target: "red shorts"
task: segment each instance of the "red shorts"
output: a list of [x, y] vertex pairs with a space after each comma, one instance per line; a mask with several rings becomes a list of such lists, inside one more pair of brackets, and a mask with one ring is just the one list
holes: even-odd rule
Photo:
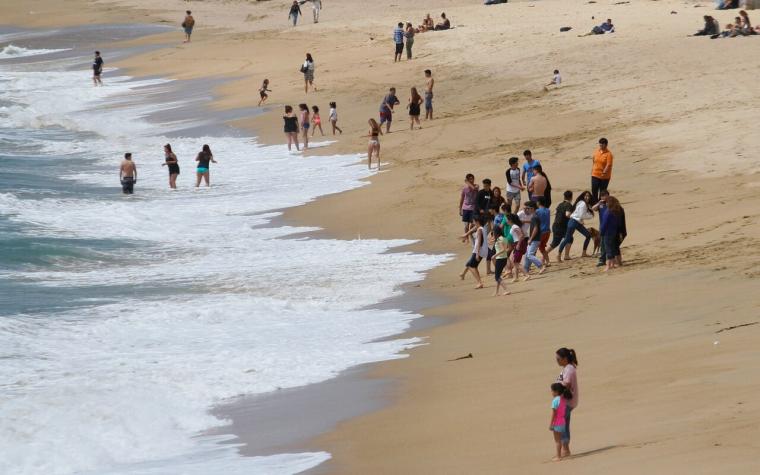
[[548, 242], [551, 235], [551, 232], [546, 232], [541, 234], [539, 249], [542, 253], [546, 251], [546, 246]]
[[516, 246], [512, 256], [513, 258], [513, 262], [517, 264], [521, 262], [522, 258], [527, 251], [528, 243], [527, 237], [521, 240]]

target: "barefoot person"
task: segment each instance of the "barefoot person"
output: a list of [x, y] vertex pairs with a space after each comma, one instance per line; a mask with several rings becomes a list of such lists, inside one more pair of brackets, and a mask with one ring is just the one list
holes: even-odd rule
[[482, 260], [487, 258], [488, 252], [488, 244], [486, 227], [487, 223], [487, 220], [485, 216], [478, 216], [476, 220], [478, 224], [478, 228], [476, 233], [471, 256], [467, 262], [464, 270], [460, 275], [460, 279], [464, 280], [466, 274], [469, 271], [473, 276], [477, 282], [476, 289], [480, 289], [484, 287], [478, 268], [479, 265]]
[[521, 192], [524, 188], [519, 167], [519, 161], [518, 157], [510, 157], [508, 161], [509, 168], [505, 171], [507, 183], [506, 187], [507, 193], [506, 200], [508, 212], [512, 213], [512, 203], [515, 202], [514, 212], [516, 212], [520, 209], [521, 197]]
[[102, 82], [101, 78], [103, 66], [104, 62], [99, 51], [95, 51], [95, 55], [92, 67], [93, 67], [93, 82], [95, 86], [102, 86]]
[[315, 64], [312, 55], [307, 52], [305, 60], [301, 67], [301, 71], [304, 75], [304, 79], [305, 93], [308, 93], [309, 86], [311, 86], [313, 92], [316, 92], [316, 88], [314, 85], [314, 78]]
[[285, 109], [285, 114], [283, 115], [284, 125], [284, 132], [288, 141], [288, 151], [292, 150], [292, 145], [295, 144], [297, 151], [300, 151], [298, 137], [299, 130], [298, 117], [294, 114], [292, 106], [286, 104]]
[[578, 362], [575, 350], [562, 347], [555, 353], [557, 364], [563, 368], [556, 382], [560, 383], [572, 393], [572, 399], [568, 400], [565, 416], [565, 430], [562, 434], [561, 440], [562, 446], [561, 457], [567, 457], [571, 455], [570, 446], [570, 420], [572, 411], [577, 408], [579, 401], [579, 390], [577, 378], [577, 370]]
[[409, 111], [410, 121], [410, 130], [414, 130], [415, 121], [419, 129], [421, 129], [420, 118], [419, 120], [420, 112], [420, 107], [423, 101], [422, 97], [419, 94], [416, 88], [412, 86], [409, 101], [407, 107]]
[[566, 414], [568, 413], [568, 405], [570, 400], [572, 400], [572, 394], [570, 390], [561, 383], [553, 383], [550, 388], [553, 396], [551, 407], [552, 413], [550, 421], [549, 430], [552, 431], [555, 443], [556, 451], [555, 455], [551, 461], [560, 461], [563, 457], [563, 449], [562, 438], [567, 426]]
[[[555, 218], [552, 227], [552, 241], [550, 246], [545, 253], [547, 254], [559, 246], [566, 235], [568, 220], [574, 209], [572, 201], [573, 194], [571, 190], [564, 191], [564, 201], [559, 204], [555, 211]], [[562, 262], [562, 256], [560, 252], [557, 257], [558, 262]]]
[[506, 217], [507, 227], [509, 230], [507, 236], [508, 243], [511, 243], [512, 259], [508, 263], [508, 268], [513, 277], [512, 281], [513, 283], [518, 281], [520, 273], [520, 263], [524, 254], [526, 249], [523, 247], [523, 243], [527, 242], [522, 231], [522, 223], [519, 217], [515, 214], [509, 213]]
[[[530, 183], [535, 173], [534, 168], [542, 164], [537, 160], [533, 159], [531, 150], [525, 150], [523, 154], [525, 161], [522, 167], [522, 183], [527, 187]], [[530, 200], [530, 193], [529, 198]]]
[[336, 129], [342, 135], [342, 130], [337, 125], [338, 118], [337, 111], [337, 106], [335, 101], [329, 103], [330, 107], [329, 116], [329, 120], [331, 124], [332, 128], [332, 134], [335, 135]]
[[475, 178], [473, 174], [468, 173], [465, 178], [464, 184], [460, 194], [458, 209], [459, 214], [464, 225], [464, 232], [467, 233], [470, 224], [474, 219], [476, 212], [476, 207], [478, 192], [478, 186], [475, 182]]
[[619, 201], [610, 195], [606, 200], [607, 204], [607, 209], [601, 222], [600, 228], [600, 232], [604, 245], [604, 251], [606, 259], [606, 266], [603, 270], [608, 271], [621, 265], [620, 252], [621, 235], [623, 230], [623, 210]]
[[536, 204], [532, 201], [528, 201], [525, 205], [526, 209], [530, 209], [534, 211], [530, 216], [529, 235], [529, 242], [524, 264], [525, 281], [530, 280], [530, 268], [532, 264], [539, 268], [539, 274], [542, 274], [546, 270], [541, 260], [536, 255], [541, 243], [541, 221], [540, 217], [535, 211]]
[[[503, 272], [509, 261], [510, 251], [510, 245], [504, 235], [504, 228], [500, 225], [494, 226], [493, 234], [495, 239], [494, 246], [494, 254], [492, 257], [492, 261], [494, 265], [494, 277], [497, 284], [494, 294], [496, 296], [509, 295], [510, 293], [507, 289], [506, 285], [503, 281], [502, 276]], [[499, 293], [502, 288], [504, 289], [504, 293]]]
[[210, 162], [217, 163], [217, 162], [214, 158], [209, 145], [203, 145], [202, 150], [196, 157], [197, 167], [196, 173], [197, 171], [196, 189], [200, 186], [201, 180], [205, 181], [207, 187], [210, 187]]
[[264, 104], [268, 98], [268, 96], [267, 92], [272, 92], [269, 88], [268, 90], [269, 84], [269, 80], [265, 78], [259, 90], [260, 95], [260, 99], [258, 103], [259, 108], [262, 104]]
[[164, 147], [165, 157], [165, 161], [162, 166], [168, 166], [169, 178], [169, 185], [171, 189], [176, 189], [176, 181], [177, 177], [180, 173], [180, 169], [178, 163], [177, 157], [173, 152], [170, 144], [166, 144]]
[[570, 216], [568, 222], [567, 230], [565, 236], [559, 246], [559, 254], [565, 251], [564, 259], [569, 260], [570, 247], [573, 242], [573, 236], [576, 230], [582, 234], [585, 238], [583, 248], [582, 257], [588, 257], [587, 249], [591, 239], [591, 235], [584, 225], [585, 221], [593, 218], [593, 213], [590, 209], [591, 193], [585, 190], [577, 199], [574, 205], [574, 210]]
[[377, 160], [377, 167], [379, 171], [380, 165], [380, 145], [379, 136], [383, 135], [381, 127], [375, 120], [371, 118], [368, 122], [370, 128], [369, 132], [368, 155], [368, 168], [371, 169], [371, 167], [373, 152], [376, 156]]
[[303, 143], [303, 148], [304, 150], [308, 149], [308, 143], [309, 137], [308, 133], [311, 125], [310, 118], [310, 111], [306, 103], [299, 104], [300, 116], [299, 122], [301, 127]]
[[396, 87], [391, 87], [388, 94], [384, 97], [380, 107], [380, 126], [386, 123], [386, 133], [390, 133], [390, 129], [393, 118], [393, 110], [394, 106], [400, 104], [400, 102], [396, 95]]
[[591, 205], [596, 204], [599, 198], [599, 192], [603, 190], [607, 190], [611, 178], [613, 162], [613, 154], [608, 148], [608, 139], [602, 138], [598, 141], [599, 145], [598, 149], [594, 152], [592, 164], [591, 181], [591, 188], [592, 198]]
[[415, 30], [411, 22], [407, 22], [406, 25], [404, 34], [406, 43], [405, 46], [407, 60], [412, 60], [412, 49], [414, 42]]
[[314, 105], [312, 108], [312, 137], [318, 128], [322, 136], [324, 136], [324, 134], [321, 123], [321, 119], [318, 106]]
[[120, 165], [119, 177], [123, 194], [133, 194], [134, 186], [137, 181], [137, 172], [136, 165], [132, 160], [132, 153], [125, 153], [124, 158]]
[[560, 71], [555, 69], [553, 75], [552, 79], [549, 83], [545, 85], [545, 90], [548, 90], [548, 87], [552, 86], [557, 87], [561, 86], [562, 78], [560, 74]]
[[319, 20], [320, 14], [322, 7], [322, 1], [320, 0], [311, 0], [312, 4], [313, 14], [313, 22], [318, 24]]
[[195, 22], [190, 10], [186, 10], [186, 15], [181, 26], [184, 29], [185, 37], [184, 43], [188, 43], [191, 41], [191, 37]]
[[432, 72], [429, 68], [424, 71], [426, 79], [425, 96], [425, 100], [426, 120], [433, 120], [433, 90], [435, 81], [432, 76]]
[[401, 22], [399, 22], [393, 32], [393, 36], [395, 47], [394, 63], [401, 61], [404, 49], [404, 24]]

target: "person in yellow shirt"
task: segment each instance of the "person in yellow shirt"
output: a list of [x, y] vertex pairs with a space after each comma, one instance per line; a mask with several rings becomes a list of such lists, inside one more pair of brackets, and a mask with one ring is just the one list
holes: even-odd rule
[[613, 161], [613, 154], [608, 148], [608, 141], [605, 137], [598, 140], [599, 148], [594, 152], [593, 159], [591, 177], [591, 183], [592, 205], [598, 201], [600, 191], [607, 190], [611, 177]]

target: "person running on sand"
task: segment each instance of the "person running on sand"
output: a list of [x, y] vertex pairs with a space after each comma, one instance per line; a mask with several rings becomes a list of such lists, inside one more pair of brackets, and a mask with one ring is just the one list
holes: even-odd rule
[[[546, 252], [547, 255], [560, 245], [566, 234], [568, 222], [574, 208], [572, 201], [573, 194], [571, 190], [564, 191], [564, 201], [559, 204], [555, 211], [555, 218], [552, 227], [552, 241], [549, 248]], [[561, 264], [562, 260], [562, 253], [558, 253], [557, 259]]]
[[463, 271], [460, 275], [460, 279], [464, 280], [466, 273], [469, 271], [477, 281], [476, 289], [481, 289], [484, 285], [477, 267], [483, 259], [487, 259], [488, 251], [487, 231], [486, 230], [487, 220], [485, 216], [478, 216], [476, 220], [478, 224], [478, 228], [475, 237], [475, 241], [473, 245], [473, 250], [470, 258], [467, 262]]
[[[503, 281], [502, 276], [503, 272], [509, 261], [510, 247], [504, 234], [503, 226], [498, 225], [493, 227], [493, 235], [495, 239], [494, 246], [494, 253], [492, 257], [492, 261], [494, 265], [494, 277], [497, 285], [493, 296], [498, 296], [509, 295], [510, 293], [507, 289], [506, 285]], [[501, 288], [505, 289], [504, 292], [500, 293]]]
[[95, 51], [95, 55], [92, 67], [93, 69], [93, 82], [95, 86], [103, 86], [101, 78], [103, 67], [104, 62], [99, 51]]
[[567, 457], [572, 454], [569, 447], [570, 441], [570, 420], [572, 411], [576, 409], [579, 403], [579, 388], [577, 378], [577, 371], [578, 362], [575, 350], [562, 347], [555, 352], [557, 364], [563, 368], [556, 381], [566, 387], [574, 397], [567, 402], [565, 417], [565, 430], [562, 434], [561, 440], [562, 446], [562, 457]]
[[435, 82], [432, 76], [432, 72], [429, 68], [424, 71], [426, 77], [425, 98], [425, 107], [426, 113], [425, 120], [433, 120], [433, 90]]
[[404, 24], [401, 22], [399, 22], [394, 30], [393, 35], [395, 46], [394, 63], [401, 61], [404, 49]]
[[608, 140], [605, 138], [599, 138], [599, 148], [594, 152], [592, 163], [591, 180], [591, 190], [592, 198], [590, 205], [595, 205], [599, 198], [599, 192], [607, 189], [611, 179], [613, 160], [614, 160], [612, 152], [608, 148]]
[[306, 103], [299, 104], [300, 116], [299, 122], [301, 127], [303, 143], [303, 148], [304, 150], [308, 149], [308, 143], [309, 137], [308, 133], [310, 126], [310, 111]]
[[168, 166], [169, 178], [169, 185], [171, 189], [176, 189], [176, 181], [177, 177], [180, 173], [180, 169], [178, 164], [178, 160], [176, 156], [173, 152], [170, 144], [166, 144], [164, 147], [165, 157], [165, 161], [161, 166]]
[[297, 26], [298, 17], [302, 14], [298, 1], [294, 0], [291, 5], [289, 12], [288, 18], [292, 23], [293, 27]]
[[337, 125], [338, 118], [337, 111], [337, 106], [335, 101], [329, 103], [330, 107], [329, 116], [329, 120], [331, 124], [332, 128], [332, 134], [335, 135], [336, 129], [342, 135], [342, 131]]
[[137, 172], [136, 165], [132, 160], [132, 153], [125, 153], [124, 158], [120, 165], [119, 177], [123, 194], [133, 194], [134, 186], [137, 181]]
[[377, 169], [380, 170], [380, 145], [379, 136], [383, 135], [381, 126], [374, 119], [370, 118], [368, 122], [370, 127], [369, 134], [370, 139], [368, 145], [368, 168], [371, 169], [371, 167], [373, 152], [376, 156], [377, 160]]
[[267, 92], [272, 92], [269, 88], [268, 90], [269, 84], [269, 80], [265, 78], [259, 90], [260, 96], [260, 100], [258, 103], [259, 108], [263, 103], [265, 103], [268, 98], [268, 96]]
[[184, 43], [188, 43], [191, 41], [191, 37], [195, 22], [190, 10], [186, 10], [186, 15], [181, 26], [183, 27], [185, 35]]
[[380, 126], [386, 123], [386, 133], [390, 133], [390, 126], [391, 128], [393, 110], [394, 106], [400, 104], [400, 102], [396, 95], [396, 91], [395, 87], [391, 87], [388, 94], [384, 97], [380, 107]]
[[475, 182], [475, 178], [473, 174], [468, 173], [465, 178], [464, 185], [461, 191], [458, 209], [459, 214], [464, 225], [464, 232], [467, 233], [470, 223], [474, 220], [476, 203], [478, 194], [478, 186]]
[[318, 91], [314, 85], [314, 78], [315, 66], [313, 58], [311, 54], [307, 53], [304, 63], [301, 67], [301, 71], [304, 75], [304, 79], [305, 93], [308, 93], [309, 86], [311, 86], [313, 92]]
[[566, 420], [566, 415], [568, 412], [568, 405], [573, 396], [570, 390], [561, 383], [553, 383], [550, 388], [553, 396], [552, 405], [551, 403], [552, 412], [549, 429], [553, 433], [556, 449], [555, 455], [551, 461], [560, 461], [563, 457], [563, 450], [562, 437], [566, 430], [567, 421]]
[[204, 144], [200, 153], [196, 156], [197, 168], [197, 172], [196, 189], [200, 186], [201, 181], [205, 181], [207, 187], [210, 187], [210, 163], [218, 163], [214, 158], [209, 145]]
[[521, 197], [521, 190], [525, 189], [522, 182], [520, 169], [518, 168], [519, 161], [518, 157], [510, 157], [509, 162], [509, 167], [506, 171], [507, 187], [506, 185], [507, 193], [506, 199], [508, 211], [512, 213], [512, 203], [515, 203], [514, 209], [516, 213], [520, 209]]
[[412, 60], [412, 49], [414, 42], [415, 30], [411, 22], [407, 22], [405, 28], [404, 34], [406, 43], [405, 46], [407, 60]]
[[565, 253], [564, 259], [569, 260], [570, 247], [573, 242], [573, 236], [576, 230], [580, 232], [585, 238], [582, 254], [582, 257], [588, 257], [587, 249], [591, 239], [591, 235], [584, 225], [584, 221], [588, 220], [593, 218], [593, 213], [590, 209], [590, 202], [592, 198], [590, 191], [584, 191], [576, 200], [574, 206], [574, 210], [570, 216], [566, 233], [559, 247], [559, 254], [561, 255], [564, 249]]
[[410, 121], [410, 130], [413, 130], [415, 122], [417, 123], [419, 129], [421, 129], [420, 118], [420, 107], [423, 102], [422, 98], [417, 91], [416, 87], [412, 87], [409, 100], [407, 107], [409, 111]]
[[286, 104], [285, 109], [285, 114], [283, 115], [284, 125], [284, 132], [288, 140], [288, 150], [291, 151], [292, 144], [295, 144], [296, 149], [300, 151], [298, 138], [299, 128], [298, 117], [294, 114], [292, 106]]
[[321, 118], [319, 114], [319, 109], [315, 104], [312, 108], [312, 127], [313, 125], [312, 134], [313, 137], [318, 127], [318, 129], [323, 137], [324, 135], [321, 123]]

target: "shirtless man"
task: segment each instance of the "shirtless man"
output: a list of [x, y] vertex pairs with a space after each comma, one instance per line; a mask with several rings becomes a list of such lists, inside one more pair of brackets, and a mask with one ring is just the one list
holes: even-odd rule
[[428, 69], [424, 71], [426, 79], [426, 84], [424, 101], [426, 114], [425, 119], [428, 120], [433, 120], [433, 103], [432, 105], [433, 95], [434, 79], [433, 79], [431, 70]]
[[123, 162], [121, 162], [119, 174], [120, 181], [122, 186], [123, 194], [133, 194], [134, 184], [136, 184], [137, 176], [136, 164], [132, 160], [132, 153], [125, 153]]

